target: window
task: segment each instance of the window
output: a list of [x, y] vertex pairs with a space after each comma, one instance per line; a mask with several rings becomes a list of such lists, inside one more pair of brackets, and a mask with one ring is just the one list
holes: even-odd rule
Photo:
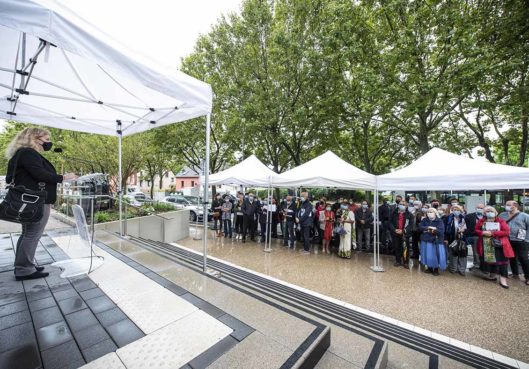
[[194, 187], [195, 186], [195, 182], [193, 181], [191, 181], [191, 187]]
[[165, 174], [166, 179], [167, 178], [169, 177], [169, 173], [167, 171]]
[[175, 201], [179, 204], [187, 205], [187, 201], [183, 199], [178, 199]]
[[171, 183], [174, 183], [175, 182], [175, 178], [173, 177], [171, 177]]
[[166, 201], [174, 203], [176, 202], [176, 199], [171, 197], [166, 199], [168, 200]]
[[181, 181], [181, 187], [185, 187], [185, 183], [184, 185], [185, 181]]

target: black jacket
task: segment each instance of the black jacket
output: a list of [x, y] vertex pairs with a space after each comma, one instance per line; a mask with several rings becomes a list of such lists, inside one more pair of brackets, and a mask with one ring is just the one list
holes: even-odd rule
[[302, 227], [311, 226], [313, 221], [313, 207], [309, 200], [307, 200], [302, 203], [300, 209], [299, 207], [297, 216], [299, 219], [299, 223]]
[[[363, 208], [360, 208], [355, 211], [355, 219], [357, 227], [361, 229], [366, 229], [371, 227], [374, 221], [374, 217], [372, 212], [369, 208], [364, 211]], [[363, 225], [360, 221], [360, 220], [364, 220], [365, 222]]]
[[245, 199], [241, 207], [241, 211], [242, 211], [244, 215], [252, 217], [257, 213], [258, 207], [257, 201], [254, 199], [252, 203], [247, 199]]
[[477, 236], [475, 232], [475, 226], [477, 223], [479, 219], [477, 217], [477, 213], [470, 213], [465, 216], [466, 229], [464, 232], [464, 236], [467, 237]]
[[[409, 212], [406, 210], [404, 213], [404, 233], [409, 236], [411, 233], [413, 229], [414, 215]], [[398, 208], [395, 208], [392, 212], [390, 217], [389, 228], [392, 234], [396, 234], [395, 230], [397, 229], [398, 225]]]
[[31, 190], [39, 190], [39, 183], [43, 183], [47, 194], [45, 204], [54, 204], [56, 201], [57, 183], [63, 182], [63, 176], [57, 174], [56, 170], [52, 164], [35, 150], [31, 148], [23, 148], [18, 150], [8, 163], [8, 168], [6, 178], [6, 183], [9, 184], [13, 177], [13, 172], [16, 158], [18, 157], [18, 161], [16, 173], [14, 173], [15, 185], [21, 185]]
[[385, 203], [379, 206], [379, 220], [382, 222], [391, 220], [390, 219], [390, 214], [392, 209], [390, 207], [387, 203]]
[[282, 210], [284, 214], [285, 219], [289, 222], [294, 222], [295, 220], [297, 210], [295, 201], [291, 201], [290, 206], [286, 201], [282, 203]]

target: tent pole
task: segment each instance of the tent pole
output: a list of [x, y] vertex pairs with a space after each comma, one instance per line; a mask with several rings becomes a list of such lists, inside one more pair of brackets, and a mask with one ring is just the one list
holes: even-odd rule
[[526, 189], [523, 189], [522, 198], [522, 211], [525, 212], [525, 195]]
[[484, 190], [484, 201], [486, 207], [488, 203], [487, 200], [487, 190]]
[[122, 208], [122, 128], [122, 124], [120, 120], [117, 120], [118, 147], [118, 191], [119, 213], [119, 224], [120, 236], [124, 235], [123, 229]]
[[210, 144], [211, 118], [211, 114], [206, 115], [206, 132], [204, 172], [204, 190], [203, 213], [203, 227], [204, 231], [203, 240], [203, 271], [206, 272], [207, 268], [207, 260], [208, 238], [208, 206], [209, 176]]
[[379, 233], [380, 229], [379, 228], [379, 224], [378, 193], [378, 189], [374, 189], [374, 199], [373, 203], [374, 205], [374, 244], [373, 251], [374, 249], [373, 260], [373, 266], [371, 267], [372, 271], [377, 272], [384, 272], [383, 268], [380, 264], [380, 260], [379, 253], [380, 255]]

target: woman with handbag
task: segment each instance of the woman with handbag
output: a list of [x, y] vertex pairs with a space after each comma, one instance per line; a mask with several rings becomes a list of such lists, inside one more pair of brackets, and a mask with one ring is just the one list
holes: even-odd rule
[[429, 208], [426, 213], [426, 217], [422, 219], [419, 225], [420, 239], [420, 263], [426, 267], [425, 273], [430, 273], [435, 276], [439, 276], [439, 269], [444, 270], [446, 269], [446, 255], [445, 248], [443, 243], [445, 231], [444, 223], [439, 216], [437, 210], [433, 208]]
[[351, 259], [351, 245], [354, 239], [354, 225], [355, 221], [354, 212], [349, 209], [349, 205], [345, 200], [341, 205], [341, 214], [338, 220], [339, 224], [336, 231], [340, 236], [340, 243], [338, 255], [339, 257]]
[[17, 243], [14, 274], [17, 280], [33, 279], [47, 277], [50, 273], [43, 272], [44, 267], [36, 266], [34, 262], [36, 249], [49, 218], [51, 206], [56, 200], [56, 190], [57, 184], [62, 182], [63, 177], [57, 173], [53, 165], [40, 154], [44, 151], [50, 151], [52, 144], [49, 131], [36, 127], [31, 127], [19, 132], [9, 145], [6, 151], [6, 157], [9, 161], [6, 178], [6, 182], [14, 186], [23, 186], [29, 190], [36, 191], [41, 190], [44, 198], [42, 208], [37, 210], [42, 211], [42, 217], [36, 222], [22, 223], [22, 232]]
[[466, 225], [463, 213], [463, 209], [458, 205], [453, 205], [450, 209], [451, 214], [448, 217], [446, 222], [445, 243], [448, 247], [448, 265], [450, 273], [458, 273], [462, 276], [465, 276], [467, 265], [467, 255], [468, 253], [466, 243], [464, 240], [463, 235], [466, 229]]
[[478, 221], [475, 227], [475, 231], [478, 237], [477, 248], [479, 255], [483, 257], [484, 263], [489, 266], [490, 275], [484, 278], [491, 281], [497, 281], [496, 275], [499, 271], [500, 277], [500, 286], [506, 289], [510, 288], [507, 283], [509, 259], [514, 257], [514, 253], [509, 240], [510, 229], [506, 221], [499, 217], [495, 208], [491, 206], [487, 206], [484, 210], [485, 215], [482, 219]]

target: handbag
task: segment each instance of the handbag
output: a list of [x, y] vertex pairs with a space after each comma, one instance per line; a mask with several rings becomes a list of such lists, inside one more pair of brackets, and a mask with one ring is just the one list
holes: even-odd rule
[[493, 247], [496, 248], [502, 248], [503, 246], [501, 240], [495, 238], [491, 238], [491, 242]]
[[347, 232], [343, 226], [344, 225], [339, 225], [334, 228], [334, 233], [341, 236], [341, 235], [345, 235]]
[[16, 155], [12, 179], [6, 188], [7, 193], [2, 203], [0, 203], [0, 220], [22, 224], [30, 224], [37, 223], [43, 218], [44, 203], [47, 196], [45, 189], [45, 183], [39, 181], [39, 191], [31, 190], [22, 185], [18, 186], [15, 183], [15, 177], [20, 153], [20, 149], [15, 155]]

